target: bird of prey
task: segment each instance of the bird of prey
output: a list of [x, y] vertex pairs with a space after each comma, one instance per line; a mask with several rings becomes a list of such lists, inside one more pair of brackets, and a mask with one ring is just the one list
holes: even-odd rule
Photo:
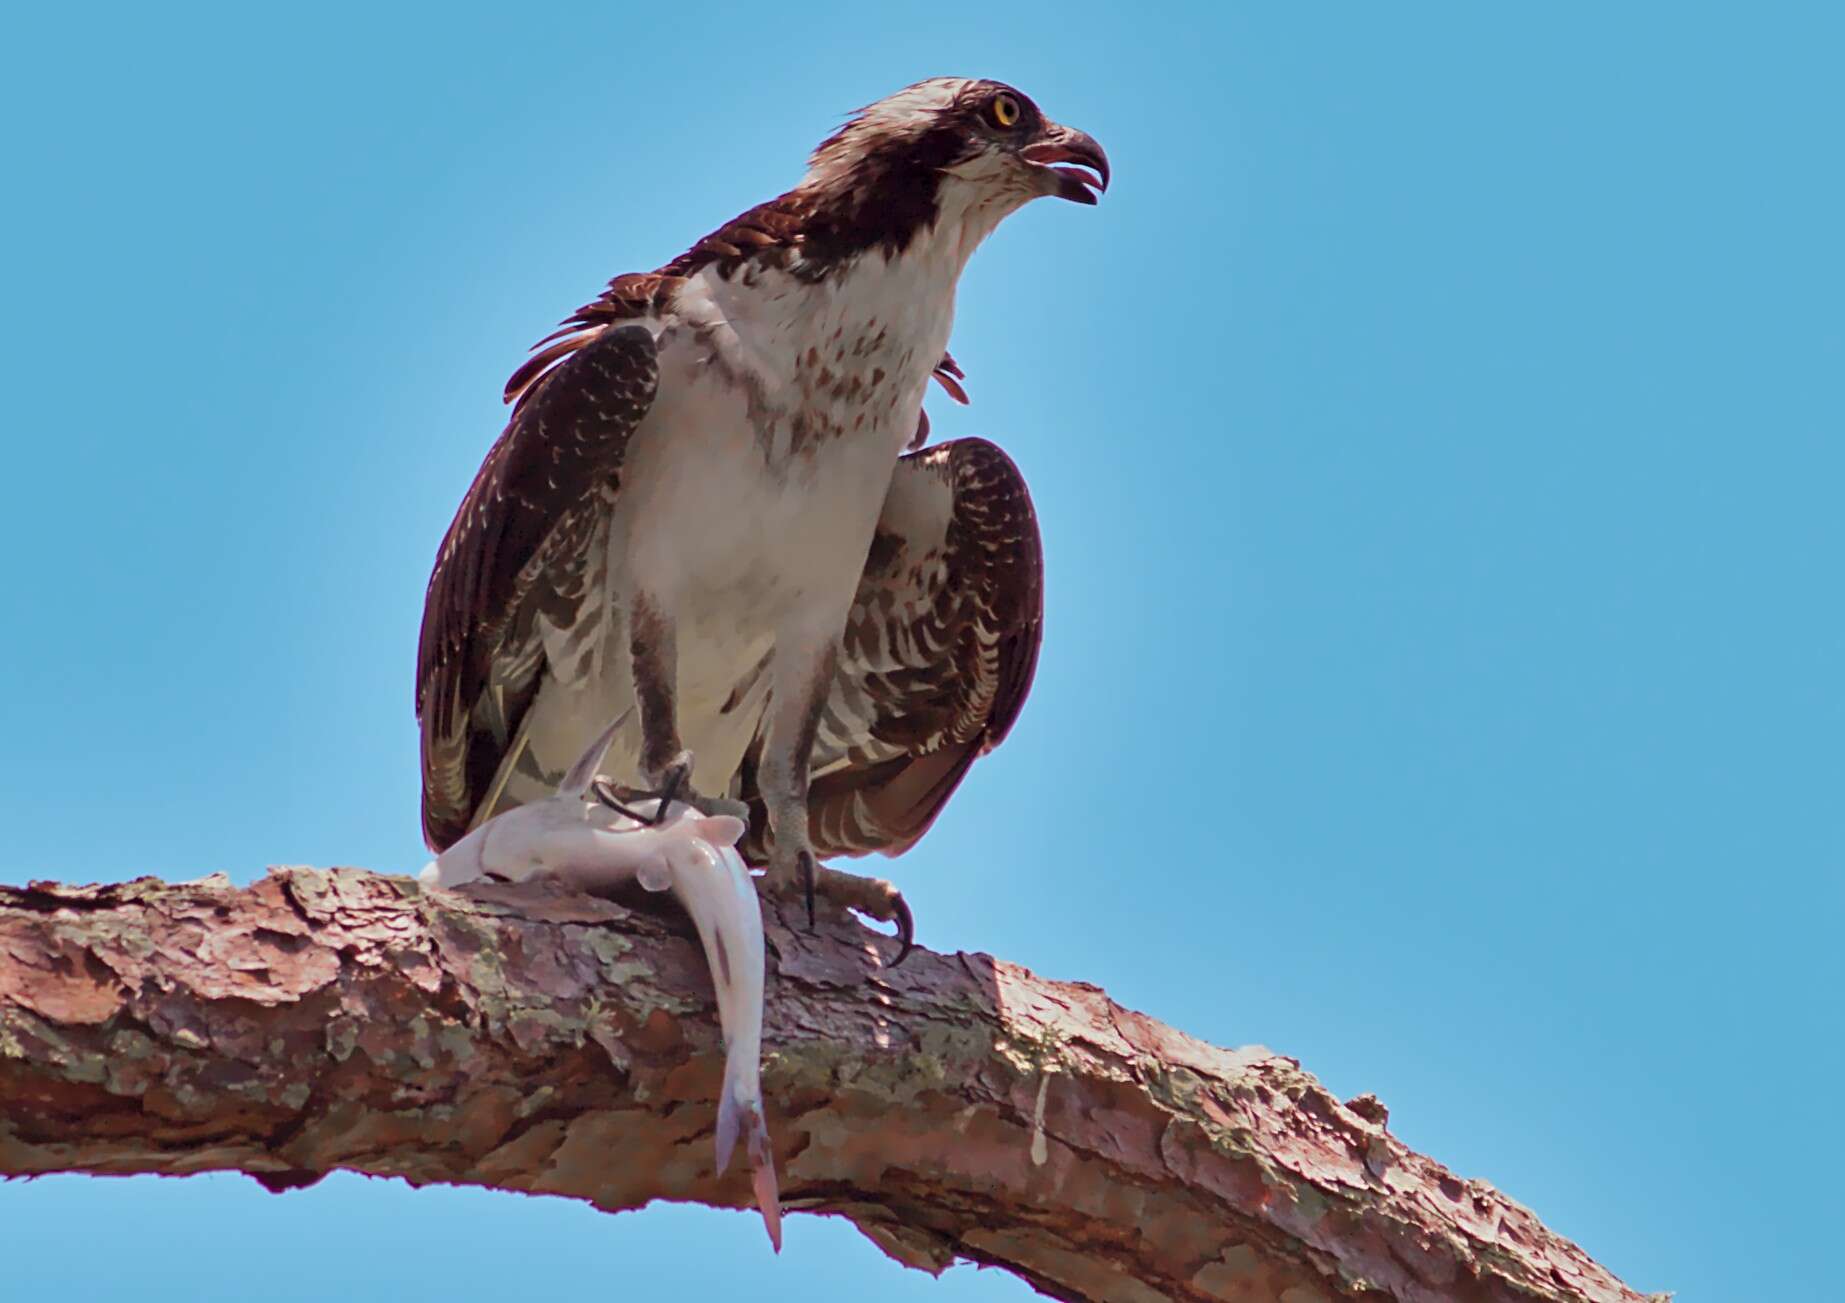
[[745, 849], [771, 889], [815, 891], [912, 933], [908, 909], [890, 883], [816, 866], [815, 855], [903, 852], [925, 832], [977, 757], [999, 743], [1017, 716], [1036, 664], [1041, 629], [1041, 555], [1035, 515], [1019, 471], [995, 445], [971, 437], [927, 447], [922, 403], [931, 376], [965, 402], [948, 344], [958, 280], [972, 252], [1006, 215], [1041, 195], [1093, 204], [1110, 179], [1105, 152], [1088, 134], [1054, 123], [1022, 92], [994, 81], [935, 77], [862, 109], [815, 149], [799, 184], [718, 228], [657, 271], [621, 275], [536, 348], [505, 387], [512, 414], [447, 529], [427, 591], [416, 672], [425, 839], [439, 852], [498, 811], [543, 797], [607, 722], [628, 711], [601, 770], [611, 793], [674, 791], [707, 812], [748, 815]]

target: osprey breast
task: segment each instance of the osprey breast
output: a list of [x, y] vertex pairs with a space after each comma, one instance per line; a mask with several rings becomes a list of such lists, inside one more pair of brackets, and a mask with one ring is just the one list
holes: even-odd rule
[[928, 376], [943, 353], [952, 324], [956, 265], [914, 249], [895, 258], [871, 252], [816, 279], [802, 277], [800, 264], [725, 277], [713, 267], [690, 280], [677, 305], [713, 364], [750, 392], [753, 420], [772, 461], [813, 451], [840, 438], [875, 443], [892, 461], [914, 432]]

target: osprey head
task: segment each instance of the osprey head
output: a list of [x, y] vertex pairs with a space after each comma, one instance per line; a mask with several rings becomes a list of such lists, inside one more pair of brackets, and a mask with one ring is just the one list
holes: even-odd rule
[[854, 229], [865, 241], [901, 250], [919, 229], [947, 218], [984, 227], [980, 235], [1032, 198], [1049, 195], [1091, 205], [1108, 185], [1111, 170], [1102, 147], [1087, 133], [1050, 121], [1024, 93], [997, 81], [935, 77], [915, 84], [859, 111], [814, 151], [804, 185], [842, 227]]

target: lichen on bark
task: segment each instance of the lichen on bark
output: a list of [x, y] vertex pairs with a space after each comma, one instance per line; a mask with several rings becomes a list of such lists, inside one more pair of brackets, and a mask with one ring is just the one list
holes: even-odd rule
[[[226, 880], [0, 888], [0, 1174], [244, 1171], [275, 1190], [306, 1184], [335, 1169], [577, 1197], [614, 1212], [661, 1198], [750, 1207], [748, 1175], [716, 1176], [711, 1144], [722, 1059], [709, 979], [687, 923], [543, 882], [447, 893], [356, 870], [284, 869], [240, 890]], [[1007, 1268], [1052, 1297], [1079, 1299], [1636, 1300], [1642, 1298], [1489, 1185], [1460, 1179], [1395, 1140], [1374, 1097], [1341, 1104], [1293, 1061], [1261, 1049], [1217, 1049], [1113, 1003], [1096, 987], [1047, 981], [987, 955], [916, 953], [895, 971], [882, 966], [890, 943], [843, 917], [795, 928], [770, 905], [764, 1085], [787, 1210], [845, 1215], [898, 1262], [936, 1272], [960, 1257]]]

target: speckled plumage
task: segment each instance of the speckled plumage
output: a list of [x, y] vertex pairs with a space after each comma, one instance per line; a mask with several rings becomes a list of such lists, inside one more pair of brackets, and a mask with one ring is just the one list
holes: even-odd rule
[[[1029, 497], [1013, 463], [989, 443], [967, 439], [902, 455], [927, 433], [920, 406], [931, 376], [961, 402], [960, 369], [946, 353], [957, 281], [972, 251], [1005, 215], [1041, 193], [1092, 201], [1093, 179], [1049, 162], [1078, 160], [1106, 177], [1106, 159], [1088, 138], [1045, 120], [1023, 95], [997, 84], [934, 78], [864, 110], [816, 150], [801, 185], [725, 224], [656, 272], [620, 276], [536, 350], [506, 385], [513, 413], [445, 537], [427, 597], [418, 671], [426, 837], [439, 850], [500, 809], [543, 795], [598, 728], [639, 697], [642, 707], [616, 739], [604, 773], [624, 784], [648, 778], [664, 710], [695, 757], [698, 786], [753, 807], [748, 848], [759, 860], [790, 835], [824, 853], [903, 850], [921, 835], [976, 756], [1002, 739], [1027, 691], [1039, 644], [1041, 554]], [[992, 120], [994, 96], [1012, 97], [1021, 121], [1003, 130]]]

